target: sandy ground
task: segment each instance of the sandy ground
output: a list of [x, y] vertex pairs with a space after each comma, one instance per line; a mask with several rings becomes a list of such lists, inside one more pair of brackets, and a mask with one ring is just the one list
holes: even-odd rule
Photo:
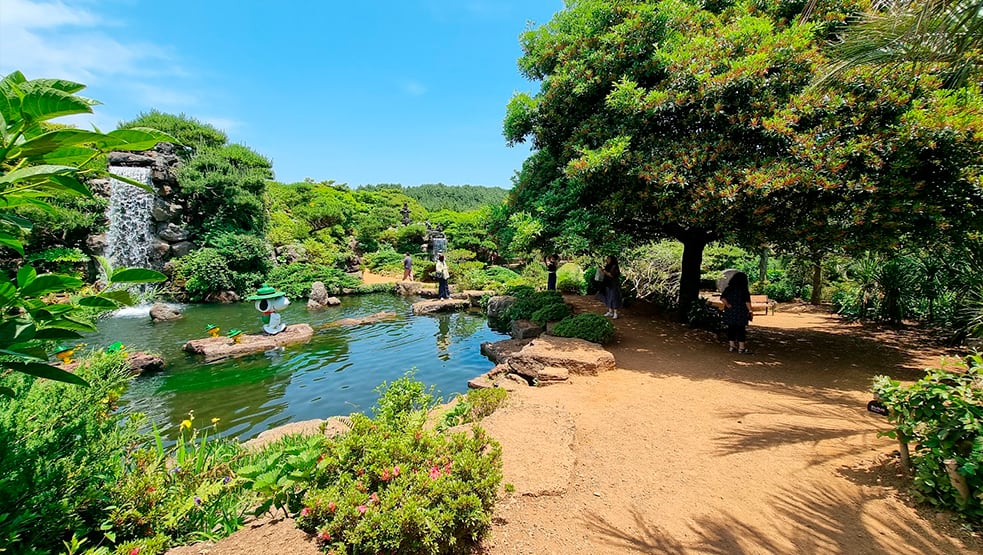
[[[570, 383], [522, 391], [510, 396], [509, 404], [487, 419], [484, 426], [503, 444], [505, 481], [513, 491], [501, 494], [491, 533], [481, 548], [484, 555], [515, 554], [739, 553], [928, 554], [983, 553], [983, 539], [961, 527], [953, 516], [910, 504], [905, 493], [907, 480], [898, 469], [895, 441], [876, 435], [888, 426], [883, 418], [865, 411], [872, 376], [885, 373], [900, 379], [917, 379], [925, 366], [938, 364], [943, 353], [914, 331], [885, 332], [848, 324], [833, 316], [780, 307], [778, 314], [756, 317], [748, 337], [754, 355], [732, 355], [718, 336], [669, 322], [637, 306], [624, 310], [616, 324], [618, 340], [611, 348], [619, 368], [596, 377], [573, 376]], [[196, 545], [170, 551], [170, 555], [316, 553], [315, 545], [287, 521], [258, 523], [215, 545]], [[603, 312], [603, 307], [591, 298], [571, 299], [580, 310]]]

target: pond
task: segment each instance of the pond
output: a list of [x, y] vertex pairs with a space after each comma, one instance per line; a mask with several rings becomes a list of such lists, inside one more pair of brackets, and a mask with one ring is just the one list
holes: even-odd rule
[[[491, 362], [480, 354], [480, 343], [506, 338], [489, 328], [483, 314], [462, 312], [432, 316], [413, 316], [411, 310], [412, 300], [386, 294], [343, 297], [343, 306], [310, 313], [301, 301], [283, 311], [284, 323], [310, 323], [316, 332], [309, 343], [235, 359], [206, 364], [180, 350], [186, 340], [206, 337], [205, 326], [212, 323], [220, 327], [223, 334], [232, 327], [258, 334], [261, 314], [249, 302], [230, 305], [191, 305], [182, 307], [183, 319], [152, 324], [146, 309], [126, 309], [98, 322], [99, 332], [84, 339], [94, 349], [120, 341], [131, 351], [153, 351], [162, 355], [167, 363], [165, 371], [136, 378], [121, 401], [132, 410], [144, 413], [172, 438], [177, 426], [194, 409], [196, 427], [209, 425], [213, 417], [221, 419], [212, 435], [249, 439], [270, 428], [291, 422], [370, 411], [379, 396], [375, 390], [380, 383], [397, 379], [415, 367], [417, 380], [435, 387], [444, 400], [467, 390], [467, 381], [493, 367]], [[356, 327], [322, 327], [330, 321], [373, 314], [382, 311], [396, 311], [398, 319]]]

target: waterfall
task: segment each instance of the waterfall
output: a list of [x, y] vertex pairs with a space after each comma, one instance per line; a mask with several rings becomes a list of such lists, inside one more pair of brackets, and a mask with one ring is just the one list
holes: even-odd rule
[[[142, 189], [112, 178], [108, 212], [109, 228], [107, 235], [107, 244], [106, 255], [113, 268], [136, 267], [149, 268], [151, 248], [153, 244], [153, 236], [151, 212], [154, 200], [154, 195]], [[108, 172], [151, 185], [151, 167], [142, 167], [110, 166]]]

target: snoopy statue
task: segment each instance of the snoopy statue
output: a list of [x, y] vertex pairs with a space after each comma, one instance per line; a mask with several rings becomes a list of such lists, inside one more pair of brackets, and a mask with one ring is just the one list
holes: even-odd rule
[[274, 335], [283, 331], [287, 326], [281, 322], [281, 317], [279, 312], [286, 308], [290, 303], [288, 299], [283, 292], [276, 291], [276, 289], [264, 283], [258, 290], [256, 294], [247, 297], [246, 301], [255, 301], [255, 308], [262, 313], [263, 329], [268, 335]]

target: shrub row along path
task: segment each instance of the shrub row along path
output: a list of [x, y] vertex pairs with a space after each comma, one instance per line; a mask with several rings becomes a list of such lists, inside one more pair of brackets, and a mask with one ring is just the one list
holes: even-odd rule
[[[616, 325], [618, 337], [612, 348], [619, 368], [596, 377], [572, 376], [570, 383], [511, 393], [509, 404], [484, 421], [487, 429], [503, 444], [505, 480], [515, 491], [502, 494], [482, 554], [762, 553], [918, 554], [983, 553], [983, 539], [964, 530], [952, 516], [909, 503], [898, 467], [895, 441], [876, 435], [888, 426], [883, 418], [865, 411], [872, 375], [887, 374], [900, 379], [918, 379], [926, 366], [939, 364], [942, 353], [913, 331], [883, 332], [845, 323], [833, 316], [780, 307], [777, 315], [756, 317], [748, 337], [755, 355], [732, 355], [715, 335], [663, 320], [638, 306], [624, 310]], [[170, 551], [171, 555], [316, 553], [315, 545], [287, 521], [256, 524], [215, 545], [200, 545]], [[604, 307], [589, 297], [570, 298], [579, 310], [602, 312]]]

